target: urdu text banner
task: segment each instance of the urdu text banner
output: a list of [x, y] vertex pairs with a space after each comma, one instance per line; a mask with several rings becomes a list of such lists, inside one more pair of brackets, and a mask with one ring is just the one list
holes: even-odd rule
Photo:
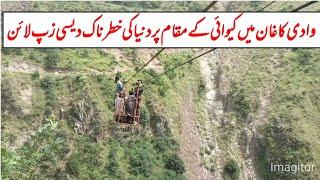
[[116, 47], [120, 48], [125, 47], [179, 47], [183, 48], [194, 47], [309, 47], [320, 47], [320, 13], [244, 13], [240, 12], [230, 13], [169, 13], [165, 12], [159, 13], [135, 12], [125, 13], [121, 12], [103, 13], [72, 13], [34, 12], [3, 12], [3, 47]]

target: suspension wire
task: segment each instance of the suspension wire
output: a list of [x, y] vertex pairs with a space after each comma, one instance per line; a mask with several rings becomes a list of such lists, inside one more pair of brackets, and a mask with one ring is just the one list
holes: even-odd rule
[[[318, 1], [311, 1], [309, 2], [308, 2], [290, 11], [291, 12], [297, 12], [302, 9], [311, 5], [317, 2]], [[246, 72], [244, 76], [245, 78], [249, 73], [249, 72], [253, 67], [254, 66], [249, 66], [249, 67]], [[242, 81], [241, 81], [240, 85], [244, 82]]]
[[[288, 12], [298, 12], [298, 11], [311, 5], [318, 2], [319, 1], [312, 1], [308, 2]], [[247, 74], [248, 72], [251, 68], [251, 67], [247, 70]]]
[[[154, 79], [163, 75], [180, 67], [197, 59], [202, 56], [214, 51], [215, 50], [218, 48], [213, 48], [197, 56], [187, 60], [168, 70], [158, 75], [151, 79]], [[310, 1], [298, 7], [291, 11], [289, 12], [296, 12], [317, 2], [318, 1]], [[277, 1], [273, 1], [271, 2], [256, 12], [260, 12], [262, 11]], [[162, 48], [152, 59], [152, 60], [160, 54], [165, 48]], [[204, 10], [207, 10], [211, 8], [216, 2], [214, 4], [213, 2], [209, 4], [208, 9], [207, 8]], [[143, 66], [139, 72], [144, 68], [147, 64]], [[135, 75], [130, 78], [127, 82], [133, 78], [137, 73]], [[198, 52], [203, 49], [202, 47]], [[197, 52], [193, 54], [194, 56]], [[151, 62], [151, 60], [147, 62]]]
[[150, 60], [146, 63], [133, 75], [126, 81], [123, 83], [126, 84], [127, 83], [141, 71], [152, 61], [163, 51], [166, 49], [164, 48], [163, 48], [157, 52]]
[[213, 1], [201, 12], [205, 12], [212, 8], [218, 1]]
[[308, 2], [296, 8], [289, 12], [296, 12], [300, 10], [313, 4], [319, 1], [311, 1], [309, 2]]
[[[201, 57], [211, 52], [212, 52], [218, 48], [214, 48], [212, 49], [211, 49], [197, 56], [187, 60], [168, 70], [158, 75], [154, 78], [152, 79], [154, 79], [163, 75], [180, 67], [197, 59], [200, 57]], [[260, 12], [262, 11], [273, 4], [274, 3], [277, 1], [273, 1], [269, 3], [259, 10], [256, 12]], [[199, 51], [203, 49], [202, 47]]]
[[[188, 59], [188, 60], [181, 63], [176, 66], [172, 67], [174, 68], [169, 69], [164, 72], [160, 73], [162, 74], [157, 75], [152, 78], [151, 78], [144, 82], [145, 83], [158, 78], [163, 75], [180, 67], [195, 60], [196, 59], [197, 59], [211, 52], [212, 52], [218, 48], [214, 48], [209, 50], [194, 57], [194, 55], [198, 53], [199, 52], [205, 48], [202, 48], [197, 51], [197, 52], [193, 54], [191, 58]], [[144, 89], [145, 90], [146, 90], [152, 87], [150, 87], [150, 86]]]
[[168, 70], [156, 76], [157, 77], [161, 76], [167, 73], [168, 72], [172, 71], [182, 66], [195, 60], [211, 52], [212, 52], [218, 48], [214, 48], [212, 49], [211, 49], [197, 56], [187, 60]]
[[[214, 48], [210, 50], [205, 52], [206, 53], [202, 53], [202, 54], [195, 57], [187, 60], [168, 70], [158, 75], [151, 79], [155, 79], [163, 75], [180, 67], [197, 59], [202, 56], [211, 52], [217, 49], [218, 48]], [[306, 3], [291, 11], [291, 12], [295, 12], [300, 10], [304, 8], [309, 6], [314, 3], [318, 1], [312, 1], [307, 3]], [[256, 12], [260, 12], [262, 11], [274, 3], [276, 2], [274, 1], [271, 2], [258, 11]], [[248, 73], [251, 68], [252, 67], [250, 67], [247, 72]], [[201, 50], [200, 48], [199, 52]]]
[[[218, 48], [214, 48], [204, 53], [203, 54], [191, 59], [184, 62], [180, 64], [179, 64], [175, 67], [168, 70], [164, 72], [159, 75], [158, 76], [162, 75], [179, 67], [194, 60], [195, 60], [203, 55], [207, 54], [207, 53], [211, 52], [216, 49]], [[302, 5], [295, 9], [290, 12], [295, 12], [300, 10], [304, 8], [309, 6], [314, 3], [318, 1], [312, 1], [307, 3], [303, 5]], [[268, 4], [258, 11], [256, 12], [259, 12], [265, 9], [275, 2], [276, 1], [272, 1], [272, 2]]]
[[[161, 53], [166, 49], [164, 48], [162, 48], [146, 63], [133, 75], [127, 80], [123, 83], [125, 84], [127, 83], [140, 72], [152, 61]], [[213, 1], [202, 11], [204, 12], [208, 11], [211, 8], [217, 3], [217, 1]]]
[[274, 3], [275, 3], [275, 1], [271, 1], [271, 2], [263, 7], [263, 8], [258, 11], [259, 12], [263, 11], [265, 9], [270, 6]]
[[[205, 54], [209, 53], [210, 52], [206, 52], [200, 55], [196, 56], [194, 56], [204, 49], [205, 48], [201, 48], [199, 49], [192, 54], [191, 57], [188, 59], [189, 60], [177, 65], [178, 66], [182, 66], [182, 65], [192, 61], [193, 60], [198, 58]], [[166, 71], [160, 74], [155, 76], [155, 77], [145, 81], [143, 82], [145, 83], [153, 79], [155, 79], [159, 77], [160, 76], [161, 76], [166, 73], [173, 70], [174, 69], [179, 68], [175, 66], [174, 68], [173, 66], [173, 68]]]

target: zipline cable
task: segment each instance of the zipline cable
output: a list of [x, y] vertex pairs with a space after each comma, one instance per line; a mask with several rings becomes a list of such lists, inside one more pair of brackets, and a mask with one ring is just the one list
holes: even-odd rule
[[163, 48], [157, 52], [150, 60], [146, 63], [133, 75], [126, 81], [123, 83], [126, 84], [127, 83], [141, 71], [152, 61], [163, 51], [164, 51], [165, 48]]
[[[308, 2], [288, 12], [296, 12], [315, 3], [318, 1], [311, 1], [309, 2]], [[249, 73], [250, 71], [254, 66], [251, 65], [246, 71], [246, 72], [243, 77], [246, 77]], [[241, 81], [240, 84], [241, 86], [244, 81]], [[254, 65], [257, 65], [255, 62]], [[236, 92], [237, 93], [240, 91]]]
[[197, 59], [200, 58], [200, 57], [205, 55], [217, 49], [218, 48], [214, 48], [212, 49], [211, 49], [197, 56], [187, 60], [168, 70], [158, 75], [157, 77], [162, 76], [162, 75], [167, 73], [168, 72], [173, 71], [173, 70], [178, 68], [188, 63], [192, 62], [192, 61]]
[[[158, 75], [159, 76], [160, 76], [177, 68], [180, 67], [185, 64], [197, 59], [198, 58], [213, 51], [214, 50], [218, 48], [214, 48], [204, 53], [203, 54], [196, 57], [183, 62], [172, 68]], [[300, 10], [304, 8], [309, 6], [314, 3], [318, 1], [312, 1], [310, 2], [309, 2], [300, 6], [292, 11], [290, 12], [295, 12]], [[275, 2], [276, 1], [272, 1], [272, 2], [268, 4], [264, 7], [257, 12], [259, 12], [265, 9]]]
[[265, 9], [274, 3], [276, 1], [271, 1], [271, 2], [258, 11], [259, 12], [263, 11]]
[[[214, 48], [202, 53], [202, 54], [195, 57], [187, 60], [168, 70], [158, 75], [151, 79], [154, 79], [178, 68], [199, 58], [200, 57], [209, 53], [212, 52], [218, 48]], [[296, 12], [313, 4], [317, 2], [318, 1], [310, 1], [298, 7], [291, 11], [289, 12]], [[126, 81], [126, 83], [130, 80], [137, 74], [145, 67], [166, 48], [162, 48], [158, 53], [141, 68], [140, 68], [138, 72], [133, 75], [130, 79]], [[262, 11], [276, 2], [274, 1], [271, 2], [256, 12], [260, 12]], [[213, 2], [209, 4], [208, 9], [207, 8], [205, 9], [206, 11], [212, 7], [216, 2], [215, 0], [213, 4]], [[198, 52], [203, 49], [203, 48], [198, 51]], [[197, 52], [193, 54], [193, 55], [197, 53]]]
[[[302, 9], [307, 7], [319, 1], [311, 1], [309, 2], [308, 2], [304, 4], [303, 4], [300, 6], [288, 12], [297, 12]], [[249, 73], [249, 69], [250, 71], [252, 67], [251, 65], [246, 72], [247, 72], [245, 76]]]
[[201, 12], [205, 12], [212, 8], [217, 2], [218, 1], [213, 1]]
[[[140, 72], [152, 61], [162, 52], [166, 49], [164, 48], [161, 49], [148, 61], [133, 75], [127, 80], [123, 83], [125, 84], [127, 83]], [[213, 1], [202, 11], [204, 12], [208, 11], [211, 8], [217, 3], [217, 1]]]
[[289, 12], [296, 12], [300, 10], [313, 4], [319, 1], [311, 1], [309, 2], [308, 2], [298, 7], [291, 11]]
[[[174, 70], [180, 67], [197, 59], [200, 57], [201, 57], [211, 52], [212, 52], [218, 48], [214, 48], [212, 49], [211, 49], [197, 56], [187, 60], [168, 70], [158, 75], [154, 78], [153, 79], [157, 78], [158, 77], [162, 76], [162, 75]], [[274, 3], [276, 2], [274, 1], [273, 1], [269, 3], [259, 10], [256, 12], [260, 12], [262, 11], [273, 4]], [[202, 47], [199, 51], [203, 49]]]

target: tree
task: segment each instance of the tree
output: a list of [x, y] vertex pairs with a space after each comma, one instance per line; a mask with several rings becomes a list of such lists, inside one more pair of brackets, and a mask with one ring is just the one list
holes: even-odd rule
[[133, 175], [137, 176], [141, 176], [149, 177], [152, 175], [153, 169], [157, 161], [156, 156], [156, 154], [154, 154], [154, 150], [151, 145], [148, 141], [147, 139], [146, 139], [135, 142], [134, 144], [131, 144], [130, 150], [128, 154], [130, 158], [130, 171]]
[[141, 109], [141, 123], [143, 127], [145, 127], [150, 124], [150, 114], [148, 108], [146, 106], [142, 106]]
[[46, 57], [45, 67], [48, 69], [52, 69], [51, 70], [56, 68], [58, 63], [60, 59], [60, 56], [56, 50], [50, 50], [49, 52], [48, 50], [48, 55]]
[[232, 159], [228, 161], [224, 168], [224, 171], [227, 177], [225, 178], [227, 179], [238, 180], [240, 175], [240, 170], [238, 166], [238, 163], [234, 160]]
[[184, 163], [183, 162], [177, 154], [175, 154], [171, 156], [167, 161], [165, 166], [166, 168], [174, 171], [179, 174], [183, 174], [185, 171]]
[[71, 159], [67, 162], [66, 167], [67, 171], [71, 174], [75, 175], [76, 177], [79, 174], [80, 168], [79, 160], [74, 156], [75, 157], [69, 158]]
[[119, 171], [120, 165], [119, 160], [120, 162], [118, 152], [120, 151], [120, 147], [115, 143], [112, 144], [108, 157], [109, 161], [106, 167], [110, 173], [111, 176], [115, 177], [119, 177], [121, 176], [121, 172]]

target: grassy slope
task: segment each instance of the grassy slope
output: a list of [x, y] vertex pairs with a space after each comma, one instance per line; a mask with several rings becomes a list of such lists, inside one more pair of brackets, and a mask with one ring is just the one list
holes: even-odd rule
[[[320, 113], [319, 108], [319, 73], [319, 54], [317, 49], [284, 49], [280, 50], [276, 49], [227, 49], [222, 53], [230, 55], [226, 58], [223, 57], [223, 62], [221, 66], [222, 74], [222, 82], [220, 82], [220, 89], [225, 101], [225, 107], [227, 111], [225, 115], [236, 122], [235, 127], [242, 128], [252, 129], [254, 125], [260, 129], [257, 141], [256, 151], [258, 151], [256, 164], [258, 172], [263, 179], [276, 179], [309, 178], [318, 179], [320, 174], [319, 168], [309, 173], [270, 173], [269, 168], [271, 162], [286, 164], [307, 163], [312, 163], [316, 166], [319, 166], [319, 152], [320, 152], [318, 127], [320, 122], [318, 118]], [[265, 11], [288, 11], [306, 2], [276, 2]], [[257, 2], [248, 3], [234, 2], [227, 7], [231, 11], [237, 9], [250, 10], [256, 10], [263, 7], [263, 3]], [[310, 11], [319, 11], [319, 2], [307, 8]]]
[[[320, 113], [319, 104], [319, 61], [319, 52], [315, 49], [310, 50], [306, 49], [287, 50], [281, 51], [274, 49], [253, 49], [249, 50], [224, 50], [230, 55], [221, 68], [224, 79], [220, 86], [222, 94], [226, 94], [225, 103], [226, 109], [225, 116], [230, 120], [236, 122], [234, 131], [237, 129], [247, 128], [248, 129], [259, 128], [263, 138], [257, 139], [258, 162], [257, 163], [259, 172], [268, 179], [281, 178], [302, 178], [306, 176], [312, 177], [316, 179], [319, 177], [319, 170], [309, 173], [300, 173], [296, 174], [288, 173], [280, 173], [274, 174], [269, 172], [269, 166], [271, 162], [276, 162], [285, 164], [306, 163], [312, 163], [318, 166], [320, 149], [319, 142], [319, 132], [318, 127], [320, 122], [318, 118]], [[225, 138], [220, 144], [228, 142]], [[234, 135], [230, 134], [229, 138]]]
[[[164, 123], [169, 119], [175, 119], [179, 106], [179, 98], [182, 94], [178, 90], [187, 83], [179, 80], [194, 74], [197, 66], [189, 65], [189, 73], [184, 73], [187, 69], [178, 71], [171, 79], [165, 76], [146, 85], [152, 87], [146, 93], [147, 108], [144, 108], [144, 114], [142, 121], [145, 128], [139, 134], [131, 133], [124, 133], [116, 126], [112, 125], [113, 111], [113, 79], [104, 75], [67, 75], [63, 76], [51, 74], [31, 74], [13, 73], [2, 73], [3, 79], [2, 99], [7, 100], [9, 104], [3, 104], [9, 111], [2, 114], [3, 140], [7, 147], [20, 147], [13, 151], [3, 148], [5, 168], [3, 172], [4, 177], [9, 176], [27, 178], [38, 176], [43, 177], [54, 176], [64, 177], [68, 176], [82, 179], [88, 177], [92, 178], [115, 177], [131, 178], [138, 177], [183, 177], [166, 167], [166, 162], [177, 152], [178, 144], [172, 137], [169, 127], [165, 126], [159, 130], [153, 128], [159, 123]], [[79, 135], [73, 129], [80, 115], [85, 116], [89, 128]], [[20, 113], [21, 109], [26, 107], [21, 97], [24, 89], [31, 89], [30, 101], [32, 102], [27, 113]], [[50, 118], [58, 124], [58, 128], [46, 130], [29, 138], [29, 134], [35, 133], [38, 128], [45, 127]], [[189, 53], [174, 54], [173, 60], [167, 57], [163, 58], [169, 68], [177, 61], [187, 57]], [[155, 73], [149, 70], [142, 73], [139, 78], [149, 79]], [[24, 145], [15, 143], [21, 136], [28, 139]], [[87, 110], [96, 112], [90, 117], [85, 113]], [[153, 99], [159, 99], [156, 107], [151, 103]], [[196, 86], [197, 78], [193, 76], [193, 82], [192, 86]], [[46, 169], [42, 166], [49, 163], [54, 164]], [[89, 109], [78, 108], [81, 103]], [[11, 167], [11, 163], [16, 163], [18, 169]], [[136, 160], [138, 165], [129, 163]], [[16, 113], [12, 107], [18, 107]], [[38, 152], [36, 157], [30, 155]], [[60, 117], [62, 109], [64, 112]], [[43, 143], [48, 145], [43, 147]], [[112, 151], [117, 151], [116, 155]]]

